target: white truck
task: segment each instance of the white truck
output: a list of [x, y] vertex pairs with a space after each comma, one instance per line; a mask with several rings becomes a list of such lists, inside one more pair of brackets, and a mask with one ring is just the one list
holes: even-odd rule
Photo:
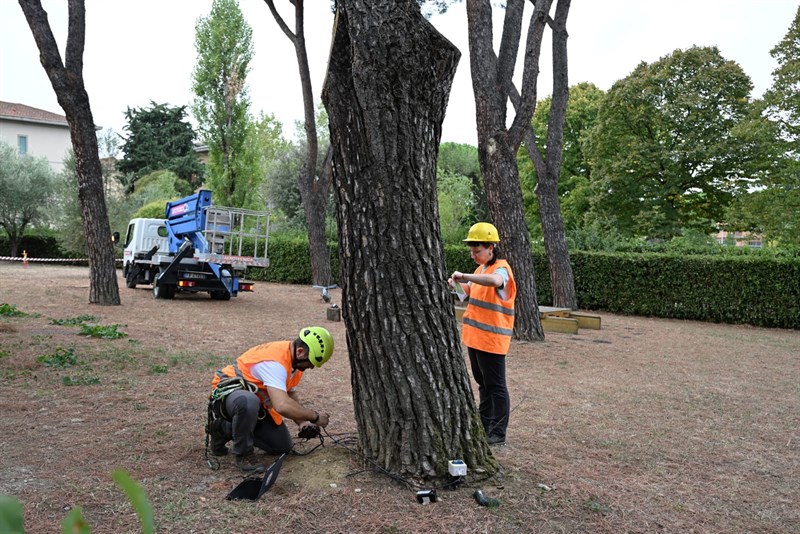
[[[243, 279], [247, 266], [269, 267], [267, 251], [269, 227], [269, 212], [212, 206], [210, 191], [201, 190], [191, 196], [166, 204], [165, 219], [136, 218], [129, 222], [124, 243], [123, 270], [128, 288], [134, 288], [139, 284], [153, 285], [154, 298], [171, 299], [179, 292], [208, 292], [214, 300], [228, 300], [242, 291], [253, 291], [254, 284]], [[250, 249], [253, 255], [244, 255], [243, 249]]]

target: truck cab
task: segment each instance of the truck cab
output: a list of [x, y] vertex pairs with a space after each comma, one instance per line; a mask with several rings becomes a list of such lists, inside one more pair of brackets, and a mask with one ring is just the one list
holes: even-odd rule
[[124, 243], [123, 266], [123, 272], [126, 276], [134, 259], [140, 259], [155, 246], [157, 248], [156, 252], [168, 254], [168, 246], [167, 229], [164, 219], [135, 218], [129, 222]]

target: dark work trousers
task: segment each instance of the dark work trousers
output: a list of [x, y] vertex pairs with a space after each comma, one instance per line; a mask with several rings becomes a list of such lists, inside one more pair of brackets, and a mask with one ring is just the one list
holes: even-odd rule
[[510, 400], [506, 383], [506, 355], [494, 354], [467, 347], [473, 376], [479, 387], [479, 409], [483, 425], [486, 431], [487, 437], [494, 436], [505, 438], [510, 412]]
[[260, 421], [258, 418], [261, 407], [261, 402], [257, 395], [249, 391], [243, 390], [236, 390], [225, 397], [225, 413], [229, 416], [229, 421], [225, 421], [224, 428], [225, 433], [233, 440], [231, 451], [234, 455], [241, 456], [252, 453], [255, 446], [271, 454], [281, 454], [287, 452], [292, 448], [293, 442], [285, 421], [277, 426], [268, 412]]

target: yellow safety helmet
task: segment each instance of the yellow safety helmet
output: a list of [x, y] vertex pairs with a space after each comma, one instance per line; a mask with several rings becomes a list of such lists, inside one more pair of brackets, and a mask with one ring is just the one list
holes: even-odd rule
[[495, 226], [490, 223], [484, 222], [480, 222], [473, 225], [469, 230], [467, 237], [463, 242], [470, 243], [497, 243], [500, 241], [498, 232]]
[[329, 359], [333, 352], [334, 348], [333, 338], [327, 329], [320, 327], [307, 327], [300, 330], [299, 337], [309, 348], [309, 360], [315, 367], [319, 367], [325, 363]]

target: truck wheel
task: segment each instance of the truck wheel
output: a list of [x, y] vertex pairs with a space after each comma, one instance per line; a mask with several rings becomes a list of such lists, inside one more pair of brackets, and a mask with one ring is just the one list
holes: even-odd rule
[[228, 301], [231, 297], [230, 293], [225, 290], [214, 290], [210, 292], [211, 299], [215, 300], [219, 300]]
[[173, 299], [175, 295], [176, 291], [176, 286], [167, 284], [159, 285], [156, 283], [153, 288], [153, 292], [154, 298], [159, 299]]
[[137, 284], [136, 280], [137, 280], [139, 273], [139, 268], [131, 268], [128, 266], [125, 267], [126, 287], [129, 288], [134, 289]]

